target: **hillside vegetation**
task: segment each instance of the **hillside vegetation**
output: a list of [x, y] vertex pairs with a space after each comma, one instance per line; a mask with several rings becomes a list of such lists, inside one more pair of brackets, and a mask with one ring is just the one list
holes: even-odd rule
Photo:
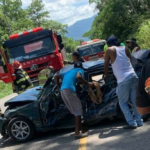
[[[50, 12], [46, 11], [45, 8], [44, 4], [44, 0], [31, 0], [31, 4], [27, 7], [24, 8], [21, 0], [0, 0], [0, 47], [2, 47], [2, 43], [7, 40], [8, 40], [10, 35], [13, 34], [22, 32], [40, 26], [44, 28], [52, 29], [52, 30], [57, 32], [63, 36], [64, 46], [65, 44], [66, 50], [69, 54], [70, 53], [75, 50], [75, 49], [80, 43], [80, 41], [75, 41], [71, 38], [68, 38], [64, 35], [67, 33], [67, 29], [68, 25], [64, 25], [56, 21], [50, 19]], [[5, 84], [1, 82], [0, 83], [0, 98], [1, 98], [12, 93], [11, 86], [10, 84]]]
[[138, 43], [142, 49], [150, 49], [150, 39], [149, 41], [150, 35], [150, 1], [148, 0], [89, 0], [90, 3], [96, 3], [96, 7], [99, 11], [98, 15], [95, 19], [93, 23], [92, 27], [89, 32], [84, 33], [84, 37], [88, 37], [93, 39], [96, 38], [101, 38], [106, 39], [110, 36], [113, 35], [117, 36], [120, 40], [121, 42], [125, 42], [128, 38], [133, 37], [137, 38]]
[[0, 81], [0, 99], [13, 93], [12, 89], [12, 85], [10, 84], [6, 84]]

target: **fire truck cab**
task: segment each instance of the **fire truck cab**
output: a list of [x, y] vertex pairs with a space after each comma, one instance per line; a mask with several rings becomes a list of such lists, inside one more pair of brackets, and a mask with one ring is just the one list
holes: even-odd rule
[[3, 66], [1, 62], [0, 63], [0, 80], [2, 80], [6, 83], [10, 82], [13, 80], [11, 79], [7, 80], [5, 79], [8, 75], [10, 79], [11, 78], [13, 74], [13, 70], [11, 65], [14, 60], [18, 61], [22, 64], [23, 68], [28, 74], [33, 82], [37, 82], [38, 80], [38, 75], [41, 70], [46, 68], [48, 66], [53, 66], [54, 70], [55, 71], [59, 70], [64, 67], [63, 66], [63, 58], [62, 51], [64, 50], [64, 46], [62, 42], [62, 38], [61, 35], [57, 34], [58, 33], [51, 31], [53, 30], [43, 29], [42, 27], [38, 27], [31, 30], [25, 31], [21, 33], [17, 34], [11, 35], [8, 40], [3, 43], [4, 53], [1, 49], [0, 54], [2, 59], [3, 58], [4, 67], [1, 66]]
[[80, 45], [82, 46], [78, 46], [77, 49], [78, 52], [81, 57], [86, 61], [94, 61], [99, 59], [103, 57], [104, 51], [104, 47], [106, 43], [106, 41], [105, 40], [95, 39], [90, 41], [84, 42]]

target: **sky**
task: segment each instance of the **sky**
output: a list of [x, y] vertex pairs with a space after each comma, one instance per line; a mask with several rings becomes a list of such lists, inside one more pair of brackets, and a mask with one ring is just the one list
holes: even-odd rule
[[[43, 1], [45, 5], [45, 10], [49, 11], [50, 13], [50, 18], [51, 20], [55, 20], [63, 24], [66, 24], [71, 25], [80, 20], [92, 17], [93, 16], [97, 13], [95, 10], [95, 4], [89, 4], [89, 0], [43, 0]], [[26, 8], [31, 2], [31, 0], [22, 0], [23, 4], [23, 7]]]

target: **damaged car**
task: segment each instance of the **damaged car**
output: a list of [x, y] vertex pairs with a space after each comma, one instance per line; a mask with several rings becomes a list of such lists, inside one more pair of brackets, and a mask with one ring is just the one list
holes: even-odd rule
[[[24, 142], [30, 140], [35, 136], [35, 132], [40, 132], [52, 130], [56, 129], [60, 129], [73, 128], [74, 126], [74, 118], [70, 112], [69, 112], [64, 103], [59, 92], [58, 93], [57, 88], [54, 82], [54, 76], [52, 75], [47, 81], [43, 87], [37, 87], [30, 89], [10, 100], [5, 103], [5, 105], [7, 108], [5, 112], [1, 115], [0, 120], [0, 132], [3, 136], [7, 135], [16, 141], [20, 142]], [[91, 125], [97, 123], [106, 118], [111, 119], [118, 117], [123, 117], [118, 103], [118, 99], [116, 93], [117, 82], [113, 74], [112, 69], [110, 64], [109, 71], [110, 77], [106, 80], [103, 79], [104, 61], [99, 59], [98, 61], [84, 62], [83, 65], [85, 72], [85, 79], [91, 82], [95, 82], [99, 84], [101, 88], [102, 94], [103, 92], [102, 99], [102, 103], [98, 104], [92, 101], [88, 89], [85, 85], [84, 87], [77, 85], [77, 92], [80, 99], [82, 103], [84, 123]], [[144, 63], [149, 56], [149, 51], [144, 50], [140, 53], [139, 51], [137, 55], [132, 56], [132, 61], [136, 72], [140, 75], [140, 72]], [[69, 66], [60, 70], [59, 73], [64, 73], [74, 68], [73, 66]], [[94, 89], [94, 93], [96, 94], [96, 89]]]

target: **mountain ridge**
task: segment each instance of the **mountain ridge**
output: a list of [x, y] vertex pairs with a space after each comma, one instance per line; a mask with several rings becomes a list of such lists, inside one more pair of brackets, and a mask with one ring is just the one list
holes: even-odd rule
[[90, 39], [82, 37], [83, 34], [91, 29], [92, 24], [96, 16], [95, 14], [94, 16], [93, 16], [90, 18], [85, 19], [78, 21], [72, 25], [68, 27], [67, 31], [69, 32], [65, 35], [69, 38], [73, 38], [75, 40], [82, 40], [86, 41]]

